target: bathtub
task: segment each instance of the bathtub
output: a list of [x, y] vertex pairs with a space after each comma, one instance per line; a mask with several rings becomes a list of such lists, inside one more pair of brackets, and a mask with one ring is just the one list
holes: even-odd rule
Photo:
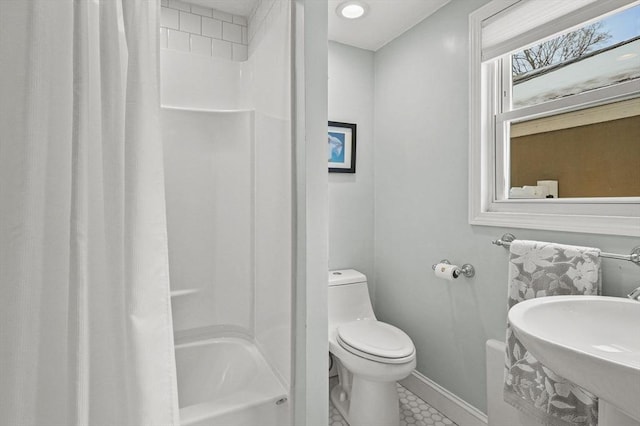
[[176, 345], [176, 357], [180, 414], [180, 426], [250, 426], [254, 425], [269, 426], [278, 426], [290, 424], [290, 405], [286, 389], [268, 364], [256, 346], [250, 341], [237, 337], [218, 337], [205, 340]]

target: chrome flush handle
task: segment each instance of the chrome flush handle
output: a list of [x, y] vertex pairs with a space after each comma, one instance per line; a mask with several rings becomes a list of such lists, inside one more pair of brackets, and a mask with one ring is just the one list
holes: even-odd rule
[[640, 301], [640, 287], [637, 287], [637, 288], [631, 291], [627, 296], [628, 298], [633, 300]]

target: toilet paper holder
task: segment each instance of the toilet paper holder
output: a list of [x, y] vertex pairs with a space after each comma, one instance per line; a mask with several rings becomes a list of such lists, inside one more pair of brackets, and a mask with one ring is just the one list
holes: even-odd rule
[[[456, 269], [453, 274], [453, 278], [457, 278], [461, 275], [463, 275], [469, 279], [475, 275], [475, 269], [472, 265], [467, 263], [462, 265], [461, 267]], [[439, 263], [447, 264], [449, 265], [452, 263], [446, 259], [442, 259]], [[432, 270], [436, 269], [437, 264], [432, 264]]]

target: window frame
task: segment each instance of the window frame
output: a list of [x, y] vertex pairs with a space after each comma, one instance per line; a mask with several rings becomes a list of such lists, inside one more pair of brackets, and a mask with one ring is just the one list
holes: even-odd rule
[[[480, 225], [633, 236], [640, 236], [640, 197], [606, 198], [509, 199], [506, 186], [508, 154], [508, 123], [512, 121], [545, 117], [592, 106], [638, 97], [638, 92], [630, 89], [638, 85], [637, 81], [622, 83], [512, 111], [502, 112], [503, 96], [510, 97], [510, 85], [505, 84], [504, 74], [508, 72], [510, 82], [510, 65], [499, 57], [482, 62], [481, 28], [484, 20], [506, 9], [518, 1], [494, 0], [471, 14], [469, 18], [469, 38], [470, 46], [469, 69], [470, 73], [469, 162], [469, 224]], [[552, 23], [557, 26], [557, 20]]]

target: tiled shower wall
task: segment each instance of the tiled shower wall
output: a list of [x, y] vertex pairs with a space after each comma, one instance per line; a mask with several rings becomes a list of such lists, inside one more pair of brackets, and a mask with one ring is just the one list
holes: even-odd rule
[[237, 61], [246, 61], [248, 56], [248, 39], [247, 18], [200, 6], [191, 4], [177, 0], [162, 0], [160, 39], [161, 47]]
[[258, 0], [250, 14], [248, 19], [249, 23], [248, 28], [249, 52], [252, 53], [260, 43], [262, 39], [265, 35], [273, 22], [287, 5], [288, 0]]

